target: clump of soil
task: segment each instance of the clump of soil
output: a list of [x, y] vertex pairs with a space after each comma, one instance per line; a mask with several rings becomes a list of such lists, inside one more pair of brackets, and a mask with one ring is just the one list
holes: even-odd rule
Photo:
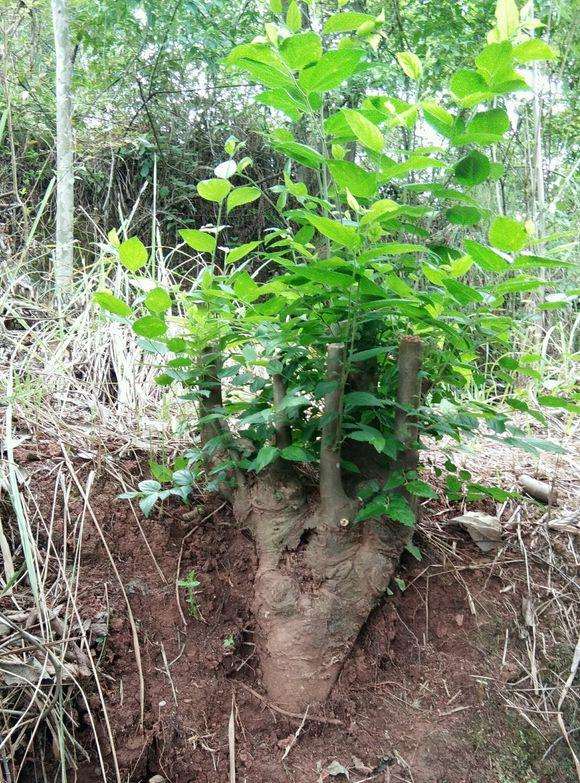
[[[434, 783], [571, 783], [574, 774], [560, 742], [544, 761], [540, 758], [557, 735], [546, 729], [545, 742], [515, 713], [508, 713], [495, 685], [523, 679], [525, 673], [509, 662], [501, 663], [506, 626], [517, 630], [511, 605], [505, 602], [505, 587], [511, 583], [509, 567], [493, 568], [493, 556], [483, 556], [463, 532], [454, 533], [463, 565], [449, 559], [437, 568], [440, 559], [426, 540], [419, 541], [424, 555], [420, 563], [409, 556], [400, 564], [399, 584], [370, 617], [327, 703], [309, 712], [329, 722], [289, 717], [271, 709], [262, 695], [250, 611], [255, 563], [254, 545], [247, 532], [236, 527], [227, 507], [212, 497], [193, 515], [184, 505], [167, 505], [142, 523], [150, 552], [127, 503], [116, 499], [120, 487], [113, 479], [102, 479], [91, 489], [91, 508], [101, 524], [132, 607], [139, 638], [145, 694], [143, 727], [141, 723], [140, 681], [124, 599], [97, 531], [88, 515], [85, 521], [80, 602], [82, 618], [106, 624], [96, 650], [122, 780], [141, 783], [158, 774], [171, 783], [212, 783], [229, 780], [228, 722], [233, 709], [235, 723], [237, 783], [309, 783], [342, 781], [324, 771], [335, 760], [349, 770], [352, 782], [365, 779]], [[93, 756], [78, 769], [78, 779], [88, 783], [101, 780], [91, 734], [81, 712], [78, 740]], [[53, 471], [39, 471], [39, 495], [49, 502]], [[175, 585], [193, 571], [200, 585], [188, 603], [187, 589]], [[112, 750], [101, 726], [100, 739], [113, 782]], [[69, 515], [82, 513], [82, 499], [70, 498]], [[91, 703], [98, 711], [98, 701], [93, 693]], [[124, 466], [135, 474], [136, 463]], [[65, 536], [63, 524], [54, 528]]]

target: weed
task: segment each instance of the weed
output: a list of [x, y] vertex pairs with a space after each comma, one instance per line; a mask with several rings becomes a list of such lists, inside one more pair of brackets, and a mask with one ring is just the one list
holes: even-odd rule
[[223, 641], [223, 646], [225, 651], [229, 653], [233, 652], [235, 648], [235, 638], [233, 634], [229, 634]]
[[186, 601], [188, 609], [188, 614], [195, 619], [201, 619], [201, 616], [197, 599], [197, 594], [200, 584], [195, 569], [191, 569], [184, 579], [178, 581], [178, 586], [181, 588], [186, 590]]

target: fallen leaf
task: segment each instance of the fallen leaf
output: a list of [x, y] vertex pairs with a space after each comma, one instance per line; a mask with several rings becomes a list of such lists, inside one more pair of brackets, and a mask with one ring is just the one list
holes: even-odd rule
[[454, 518], [450, 521], [456, 522], [467, 531], [472, 539], [483, 552], [488, 552], [498, 546], [501, 541], [502, 535], [502, 528], [499, 519], [483, 512], [475, 511], [469, 511], [462, 515]]

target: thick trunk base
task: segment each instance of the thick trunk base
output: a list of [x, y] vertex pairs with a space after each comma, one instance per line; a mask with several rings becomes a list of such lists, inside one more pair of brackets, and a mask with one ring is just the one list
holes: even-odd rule
[[[387, 589], [403, 549], [410, 539], [412, 530], [393, 522], [369, 521], [338, 526], [328, 525], [317, 497], [306, 495], [300, 477], [291, 472], [274, 469], [265, 476], [260, 475], [237, 510], [254, 531], [259, 562], [255, 583], [253, 610], [257, 625], [257, 641], [264, 685], [271, 701], [291, 711], [303, 711], [307, 705], [323, 701], [327, 698], [358, 635], [370, 613]], [[354, 519], [354, 502], [347, 500], [351, 504], [349, 518]]]

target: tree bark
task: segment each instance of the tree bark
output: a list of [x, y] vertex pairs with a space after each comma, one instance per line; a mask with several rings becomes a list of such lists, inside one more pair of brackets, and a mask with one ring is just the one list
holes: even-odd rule
[[73, 271], [74, 179], [73, 140], [72, 115], [72, 58], [66, 4], [66, 0], [51, 0], [51, 6], [55, 45], [56, 71], [55, 91], [56, 95], [57, 162], [56, 209], [56, 238], [54, 260], [54, 291], [56, 300], [60, 304], [71, 286]]

